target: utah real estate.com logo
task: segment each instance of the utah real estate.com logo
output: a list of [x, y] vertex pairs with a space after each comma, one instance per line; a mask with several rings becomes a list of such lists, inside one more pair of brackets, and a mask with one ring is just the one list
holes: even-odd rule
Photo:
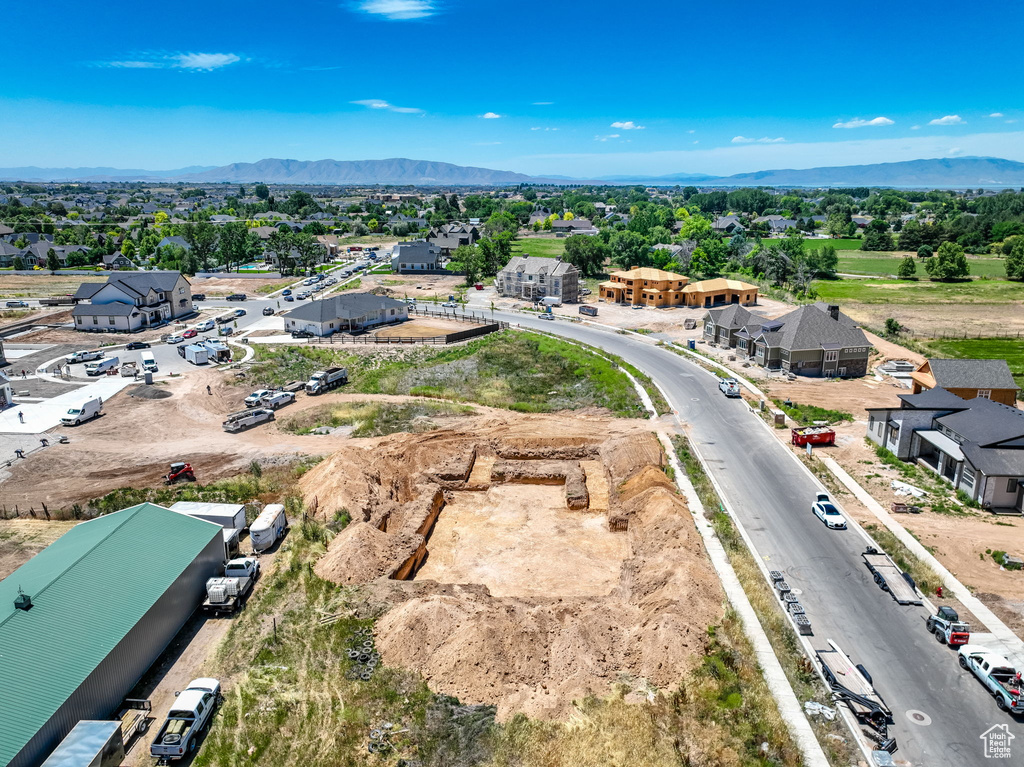
[[1009, 732], [1009, 726], [1006, 724], [1000, 724], [992, 727], [979, 736], [984, 742], [984, 757], [992, 759], [1009, 759], [1011, 754], [1011, 742], [1016, 736]]

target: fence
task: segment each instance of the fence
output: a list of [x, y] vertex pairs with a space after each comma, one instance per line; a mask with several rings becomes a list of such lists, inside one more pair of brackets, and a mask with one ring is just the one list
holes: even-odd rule
[[354, 336], [341, 334], [324, 337], [316, 337], [308, 339], [308, 343], [325, 344], [439, 344], [445, 345], [455, 343], [499, 331], [509, 327], [508, 322], [496, 322], [445, 335], [424, 337], [400, 336]]

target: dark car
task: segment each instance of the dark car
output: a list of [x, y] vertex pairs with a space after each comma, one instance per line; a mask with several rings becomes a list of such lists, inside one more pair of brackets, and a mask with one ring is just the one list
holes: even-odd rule
[[223, 315], [217, 317], [215, 321], [218, 325], [222, 325], [234, 321], [234, 315]]
[[314, 337], [314, 334], [308, 331], [304, 330], [295, 330], [297, 331], [292, 331], [291, 336], [294, 338], [310, 338]]
[[26, 308], [30, 305], [27, 302], [19, 300], [6, 301], [6, 308]]
[[206, 299], [206, 295], [204, 294], [198, 293], [200, 294], [195, 293], [191, 296], [194, 301], [205, 301]]
[[289, 296], [293, 293], [291, 289], [285, 289], [282, 293], [283, 296]]
[[290, 295], [285, 295], [283, 299], [287, 302], [294, 302], [294, 296]]
[[178, 353], [180, 357], [184, 358], [185, 356], [185, 349], [186, 349], [185, 345], [180, 345], [176, 347]]
[[135, 342], [131, 342], [126, 345], [126, 350], [130, 350], [147, 349], [152, 347], [148, 342], [137, 341]]
[[275, 312], [273, 308], [268, 306], [269, 307], [265, 307], [262, 311], [263, 316], [270, 316], [275, 314]]
[[232, 313], [236, 317], [241, 317], [246, 315], [246, 310], [242, 309], [237, 309]]
[[245, 301], [247, 297], [245, 293], [236, 293], [227, 296], [225, 300], [234, 301]]

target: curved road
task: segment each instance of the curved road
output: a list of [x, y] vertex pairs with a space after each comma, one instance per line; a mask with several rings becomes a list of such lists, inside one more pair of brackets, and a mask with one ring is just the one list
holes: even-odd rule
[[[806, 609], [814, 631], [811, 642], [815, 649], [828, 649], [827, 640], [832, 638], [854, 661], [867, 667], [876, 688], [893, 712], [895, 726], [889, 729], [899, 745], [896, 761], [920, 767], [990, 765], [993, 761], [985, 756], [982, 734], [994, 725], [1007, 724], [1018, 742], [1013, 747], [1024, 753], [1024, 719], [1000, 711], [978, 680], [958, 665], [955, 652], [937, 641], [924, 629], [925, 607], [901, 606], [876, 586], [861, 557], [867, 543], [856, 528], [830, 532], [809, 510], [820, 484], [772, 433], [757, 422], [743, 401], [724, 398], [717, 389], [717, 378], [693, 362], [638, 338], [576, 323], [543, 321], [525, 315], [497, 313], [494, 318], [587, 343], [624, 359], [651, 376], [664, 391], [714, 475], [725, 497], [770, 569], [782, 570]], [[912, 711], [926, 715], [911, 718]]]

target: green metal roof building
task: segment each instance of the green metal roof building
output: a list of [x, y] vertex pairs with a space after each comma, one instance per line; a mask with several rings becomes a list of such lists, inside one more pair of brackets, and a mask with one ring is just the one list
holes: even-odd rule
[[37, 767], [80, 720], [106, 719], [113, 715], [123, 699], [161, 654], [202, 601], [207, 578], [214, 576], [225, 560], [220, 526], [146, 503], [79, 524], [0, 583], [0, 766]]

